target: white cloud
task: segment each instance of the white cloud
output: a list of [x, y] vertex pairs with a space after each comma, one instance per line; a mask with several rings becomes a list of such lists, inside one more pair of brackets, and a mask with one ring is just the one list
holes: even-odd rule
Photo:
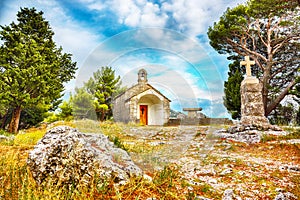
[[145, 0], [140, 0], [136, 1], [132, 0], [113, 0], [110, 4], [112, 10], [117, 14], [119, 18], [119, 22], [131, 27], [165, 27], [168, 18], [167, 14], [163, 13], [161, 13], [161, 11], [158, 5], [151, 2], [149, 2]]
[[81, 3], [89, 9], [91, 10], [95, 10], [99, 11], [104, 9], [106, 8], [106, 4], [105, 6], [104, 2], [96, 0], [78, 0], [79, 3]]
[[227, 7], [234, 5], [238, 2], [245, 2], [245, 0], [232, 0], [228, 5], [228, 1], [220, 0], [200, 0], [202, 1], [196, 0], [171, 0], [163, 3], [162, 10], [164, 12], [169, 12], [176, 21], [178, 28], [183, 32], [191, 36], [196, 36], [200, 34], [206, 34], [207, 28], [210, 25], [220, 17]]
[[[0, 22], [2, 24], [7, 24], [12, 21], [16, 21], [16, 15], [20, 8], [21, 7], [35, 7], [38, 11], [42, 10], [44, 13], [44, 17], [49, 23], [55, 34], [54, 39], [57, 45], [63, 47], [64, 52], [73, 54], [73, 60], [78, 62], [79, 66], [88, 55], [96, 46], [98, 42], [102, 36], [98, 34], [95, 34], [86, 27], [83, 27], [70, 17], [66, 13], [60, 6], [56, 1], [47, 1], [37, 0], [20, 1], [14, 0], [16, 1], [7, 3], [5, 10], [4, 17]], [[80, 0], [83, 1], [91, 1], [89, 0]]]
[[206, 34], [208, 26], [212, 25], [215, 20], [216, 22], [226, 9], [228, 7], [233, 7], [239, 3], [243, 3], [247, 0], [231, 0], [229, 3], [228, 0], [171, 0], [165, 1], [160, 5], [159, 5], [148, 0], [113, 0], [109, 1], [101, 0], [76, 0], [84, 6], [91, 10], [101, 11], [107, 9], [116, 14], [119, 20], [118, 22], [127, 26], [136, 28], [149, 27], [160, 27], [162, 28], [167, 27], [168, 20], [171, 19], [175, 20], [171, 27], [172, 28], [190, 36], [194, 38], [196, 36], [200, 34]]

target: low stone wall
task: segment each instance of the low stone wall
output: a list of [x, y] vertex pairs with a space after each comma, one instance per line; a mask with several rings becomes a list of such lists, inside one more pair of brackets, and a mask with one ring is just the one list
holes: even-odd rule
[[233, 123], [230, 119], [226, 118], [205, 118], [195, 119], [187, 118], [185, 119], [170, 119], [167, 125], [171, 126], [186, 125], [233, 125]]

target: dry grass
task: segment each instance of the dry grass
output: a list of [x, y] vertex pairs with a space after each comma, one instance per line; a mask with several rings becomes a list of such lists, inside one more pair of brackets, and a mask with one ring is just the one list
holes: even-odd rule
[[[243, 198], [260, 199], [273, 199], [276, 195], [276, 188], [281, 188], [300, 197], [300, 173], [293, 173], [277, 168], [281, 164], [300, 165], [300, 145], [280, 143], [280, 141], [299, 137], [299, 130], [289, 130], [292, 134], [285, 137], [277, 137], [256, 145], [248, 145], [241, 143], [229, 142], [230, 148], [225, 148], [221, 145], [225, 141], [217, 140], [214, 151], [210, 152], [207, 156], [198, 162], [199, 167], [212, 166], [216, 174], [199, 174], [193, 181], [198, 184], [192, 184], [182, 171], [180, 166], [159, 160], [155, 153], [169, 147], [165, 145], [153, 146], [149, 144], [150, 139], [146, 141], [138, 140], [126, 133], [128, 125], [107, 122], [101, 123], [86, 120], [71, 122], [59, 122], [54, 125], [68, 125], [77, 128], [83, 132], [97, 133], [101, 132], [109, 136], [114, 143], [125, 149], [137, 160], [144, 161], [138, 165], [151, 177], [152, 181], [139, 177], [133, 177], [126, 185], [115, 186], [112, 180], [102, 180], [96, 177], [89, 186], [79, 185], [69, 188], [64, 188], [53, 185], [37, 185], [33, 179], [25, 163], [29, 152], [46, 131], [46, 127], [27, 130], [15, 136], [14, 140], [9, 143], [0, 143], [0, 199], [123, 199], [145, 199], [149, 198], [164, 199], [195, 199], [198, 195], [213, 199], [222, 199], [222, 195], [225, 189], [232, 188], [236, 194]], [[232, 169], [231, 173], [221, 175], [222, 171], [228, 167]], [[195, 138], [205, 137], [205, 133], [195, 134]], [[142, 127], [148, 130], [162, 131], [152, 127]], [[208, 180], [216, 179], [218, 184], [212, 184]], [[160, 171], [154, 166], [161, 166]], [[195, 155], [190, 159], [196, 159]]]
[[[37, 185], [33, 179], [26, 165], [26, 159], [31, 148], [26, 148], [19, 146], [0, 146], [0, 199], [88, 199], [145, 199], [146, 197], [150, 197], [162, 199], [187, 199], [191, 192], [189, 192], [187, 185], [184, 184], [184, 180], [180, 178], [177, 166], [170, 167], [166, 167], [161, 171], [155, 173], [152, 182], [140, 177], [132, 178], [126, 185], [115, 187], [112, 180], [102, 180], [95, 177], [91, 185], [79, 185], [73, 188], [59, 188], [54, 185]], [[200, 186], [197, 186], [193, 194], [200, 193], [203, 189], [198, 192]]]

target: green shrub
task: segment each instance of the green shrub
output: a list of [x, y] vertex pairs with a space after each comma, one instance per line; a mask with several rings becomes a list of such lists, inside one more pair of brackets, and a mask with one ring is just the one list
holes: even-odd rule
[[54, 113], [50, 112], [46, 115], [48, 115], [44, 120], [44, 122], [52, 123], [60, 120], [59, 116]]
[[120, 148], [126, 151], [128, 150], [120, 139], [121, 138], [115, 137], [112, 139], [110, 136], [109, 138], [114, 144], [116, 146], [119, 148]]

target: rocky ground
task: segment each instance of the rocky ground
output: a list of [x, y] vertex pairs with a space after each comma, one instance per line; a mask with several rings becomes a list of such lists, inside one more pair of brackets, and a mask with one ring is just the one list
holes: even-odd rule
[[[29, 196], [36, 196], [36, 199], [51, 199], [55, 196], [60, 195], [65, 198], [65, 194], [47, 187], [38, 189], [33, 179], [35, 170], [41, 169], [41, 175], [57, 171], [64, 177], [70, 177], [65, 174], [75, 170], [69, 166], [77, 166], [79, 177], [95, 170], [85, 170], [95, 166], [105, 153], [104, 162], [115, 165], [115, 170], [111, 167], [107, 167], [109, 175], [129, 166], [128, 162], [145, 172], [144, 178], [134, 177], [124, 185], [118, 181], [117, 187], [110, 185], [104, 185], [108, 182], [94, 182], [94, 187], [89, 191], [74, 192], [69, 194], [79, 199], [90, 196], [86, 199], [145, 199], [149, 200], [168, 199], [196, 199], [200, 200], [217, 199], [227, 200], [236, 199], [270, 199], [275, 200], [300, 199], [300, 129], [292, 128], [285, 128], [287, 135], [281, 136], [264, 135], [264, 130], [259, 138], [260, 142], [251, 143], [237, 142], [240, 138], [223, 137], [224, 130], [220, 138], [217, 129], [229, 130], [226, 126], [183, 126], [171, 127], [141, 126], [134, 124], [127, 125], [107, 122], [103, 123], [85, 120], [67, 123], [63, 122], [54, 123], [49, 125], [12, 136], [0, 136], [0, 199], [30, 199]], [[63, 135], [49, 133], [45, 135], [46, 129], [49, 130], [62, 124], [77, 128], [81, 133], [73, 132]], [[36, 159], [49, 167], [44, 169], [40, 163], [34, 164]], [[27, 166], [31, 169], [32, 173], [28, 173]], [[89, 159], [90, 152], [95, 155]], [[102, 137], [100, 133], [107, 135]]]
[[[129, 149], [130, 154], [134, 162], [138, 164], [140, 168], [150, 175], [155, 171], [162, 169], [166, 165], [174, 164], [180, 167], [180, 174], [189, 181], [190, 185], [201, 185], [205, 184], [210, 190], [214, 190], [218, 193], [223, 195], [223, 199], [297, 199], [300, 192], [300, 139], [295, 139], [291, 140], [267, 136], [262, 136], [262, 142], [255, 144], [251, 144], [241, 143], [219, 138], [213, 134], [219, 127], [214, 127], [181, 126], [177, 127], [122, 127], [124, 135], [122, 140]], [[198, 199], [206, 199], [203, 197], [198, 197]]]

